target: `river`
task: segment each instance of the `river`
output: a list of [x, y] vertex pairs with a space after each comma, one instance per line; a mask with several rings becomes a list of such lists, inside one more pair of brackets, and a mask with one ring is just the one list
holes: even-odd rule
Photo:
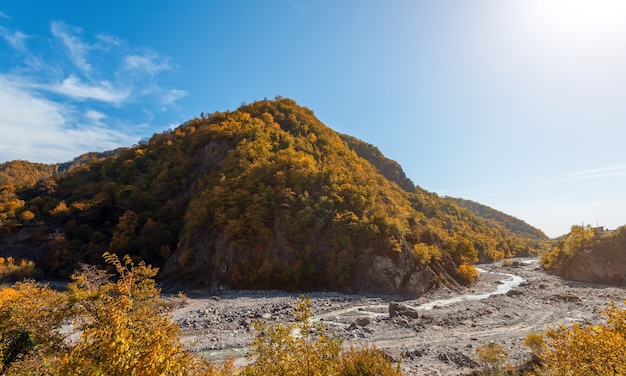
[[[464, 301], [472, 301], [485, 299], [494, 295], [505, 294], [512, 289], [517, 287], [525, 280], [522, 277], [506, 273], [493, 273], [487, 270], [481, 268], [477, 268], [480, 274], [497, 274], [505, 276], [493, 291], [482, 293], [463, 294], [452, 298], [440, 299], [434, 300], [417, 306], [407, 305], [405, 306], [419, 311], [424, 310], [428, 310], [438, 307], [449, 306]], [[348, 326], [337, 319], [345, 315], [357, 315], [360, 317], [369, 317], [373, 319], [388, 316], [388, 304], [368, 304], [366, 305], [359, 305], [337, 310], [330, 311], [325, 313], [312, 316], [311, 320], [315, 322], [323, 321], [325, 325], [343, 327]], [[243, 347], [227, 348], [223, 349], [200, 352], [201, 356], [214, 360], [220, 360], [227, 359], [232, 357], [239, 358], [247, 356], [252, 349], [249, 345]], [[537, 260], [527, 260], [523, 263], [531, 263]]]

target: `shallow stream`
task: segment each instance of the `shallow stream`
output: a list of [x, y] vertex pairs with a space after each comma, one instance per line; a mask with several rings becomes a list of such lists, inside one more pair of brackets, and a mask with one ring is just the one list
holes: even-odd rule
[[[518, 287], [524, 280], [522, 277], [511, 274], [503, 273], [494, 273], [505, 276], [496, 287], [496, 289], [490, 292], [466, 294], [451, 298], [439, 299], [416, 306], [405, 305], [416, 310], [428, 310], [438, 307], [446, 306], [465, 301], [473, 301], [485, 299], [494, 295], [505, 294], [512, 289]], [[374, 319], [378, 317], [384, 317], [388, 316], [388, 304], [368, 304], [332, 311], [310, 317], [312, 321], [322, 321], [327, 325], [347, 326], [347, 324], [338, 321], [339, 317], [346, 314], [350, 314], [356, 316], [368, 317]], [[249, 354], [252, 349], [250, 345], [245, 347], [227, 348], [219, 350], [204, 351], [199, 353], [202, 356], [214, 360], [221, 360], [233, 357], [243, 357]], [[477, 268], [481, 274], [491, 273], [491, 272], [481, 268]], [[523, 263], [529, 264], [537, 260], [524, 260]]]

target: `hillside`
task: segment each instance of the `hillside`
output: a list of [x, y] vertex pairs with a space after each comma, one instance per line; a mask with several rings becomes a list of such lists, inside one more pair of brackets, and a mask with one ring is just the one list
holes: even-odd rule
[[539, 240], [546, 240], [547, 236], [540, 230], [529, 225], [523, 221], [510, 215], [473, 201], [460, 198], [445, 197], [458, 205], [467, 209], [474, 214], [482, 218], [487, 222], [494, 223], [504, 226], [507, 230], [516, 235], [525, 238]]
[[413, 185], [396, 162], [386, 159], [375, 147], [333, 131], [316, 118], [312, 111], [288, 99], [258, 101], [232, 112], [219, 112], [191, 120], [173, 130], [154, 135], [148, 142], [82, 162], [78, 167], [33, 183], [32, 179], [19, 184], [2, 186], [0, 255], [31, 258], [50, 275], [67, 276], [79, 262], [99, 263], [103, 252], [126, 253], [162, 268], [158, 278], [169, 287], [319, 289], [343, 289], [420, 295], [434, 286], [464, 284], [471, 280], [467, 265], [479, 259], [486, 260], [538, 252], [542, 241], [519, 236], [500, 223], [487, 221], [459, 205]]
[[608, 231], [603, 228], [593, 228], [589, 226], [572, 226], [571, 231], [557, 242], [556, 246], [542, 257], [542, 263], [545, 269], [551, 273], [558, 275], [565, 279], [603, 284], [626, 285], [626, 225], [612, 231]]

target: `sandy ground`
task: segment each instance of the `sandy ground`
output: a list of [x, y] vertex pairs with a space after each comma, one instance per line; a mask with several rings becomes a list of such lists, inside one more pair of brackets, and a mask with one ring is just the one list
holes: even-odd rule
[[[522, 345], [525, 335], [562, 324], [602, 322], [604, 317], [601, 312], [611, 300], [619, 307], [624, 308], [625, 288], [571, 282], [546, 274], [539, 266], [537, 260], [516, 260], [515, 266], [505, 265], [501, 262], [479, 266], [483, 271], [474, 285], [466, 291], [454, 291], [439, 289], [414, 300], [405, 300], [395, 296], [348, 295], [336, 293], [306, 293], [311, 298], [313, 319], [323, 322], [330, 333], [335, 333], [344, 338], [346, 346], [372, 344], [388, 353], [396, 361], [401, 359], [401, 366], [406, 375], [464, 375], [481, 366], [477, 363], [477, 347], [488, 341], [500, 343], [509, 353], [509, 364], [521, 364], [530, 359], [530, 351]], [[254, 292], [234, 291], [215, 295], [204, 295], [200, 292], [188, 292], [186, 299], [171, 297], [175, 307], [170, 315], [183, 328], [184, 338], [194, 350], [214, 359], [235, 356], [240, 364], [245, 361], [255, 331], [249, 324], [255, 319], [271, 324], [293, 322], [293, 306], [301, 295], [271, 291]], [[397, 316], [389, 318], [389, 304], [394, 301], [415, 309], [418, 317]]]

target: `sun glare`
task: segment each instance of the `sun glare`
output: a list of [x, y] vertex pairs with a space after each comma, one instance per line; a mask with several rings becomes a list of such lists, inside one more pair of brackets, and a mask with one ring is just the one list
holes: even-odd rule
[[622, 35], [626, 29], [626, 1], [618, 0], [542, 0], [533, 2], [533, 12], [540, 28], [554, 36], [566, 38], [583, 38], [589, 40], [595, 40], [603, 38], [614, 38]]

